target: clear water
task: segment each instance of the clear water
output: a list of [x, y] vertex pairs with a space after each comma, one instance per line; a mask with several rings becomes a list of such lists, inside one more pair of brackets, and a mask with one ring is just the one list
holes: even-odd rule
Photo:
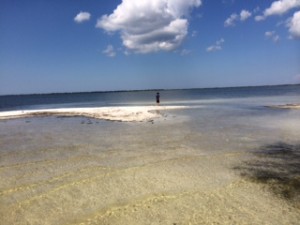
[[[300, 110], [279, 110], [263, 107], [269, 105], [300, 103], [300, 86], [280, 86], [276, 87], [262, 87], [160, 91], [162, 105], [184, 105], [192, 107], [185, 109], [165, 111], [165, 117], [151, 122], [139, 122], [123, 123], [76, 117], [72, 118], [60, 117], [43, 117], [0, 121], [0, 214], [2, 224], [297, 224], [300, 220], [299, 195], [289, 199], [284, 199], [271, 190], [277, 190], [279, 185], [276, 179], [266, 183], [256, 182], [241, 175], [241, 171], [236, 169], [251, 165], [267, 165], [264, 170], [268, 169], [275, 173], [279, 165], [288, 165], [284, 158], [276, 158], [276, 169], [267, 157], [256, 158], [253, 153], [259, 151], [265, 146], [272, 146], [282, 143], [291, 146], [297, 146], [300, 142]], [[136, 92], [95, 93], [19, 96], [0, 96], [1, 110], [37, 108], [149, 105], [154, 104], [156, 92], [152, 91]], [[293, 168], [289, 174], [288, 167], [283, 170], [285, 179], [289, 178], [295, 183], [300, 176], [299, 170]], [[294, 156], [295, 164], [300, 163], [298, 158]], [[248, 170], [259, 170], [254, 166]]]

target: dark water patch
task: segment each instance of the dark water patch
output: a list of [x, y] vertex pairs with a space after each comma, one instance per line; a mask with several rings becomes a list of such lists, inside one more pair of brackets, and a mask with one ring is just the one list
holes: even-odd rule
[[255, 158], [244, 162], [240, 165], [235, 167], [234, 169], [240, 172], [240, 175], [252, 181], [253, 182], [257, 182], [263, 184], [276, 195], [295, 204], [296, 207], [300, 208], [300, 144], [290, 144], [282, 142], [278, 142], [270, 145], [266, 145], [261, 147], [253, 153]]

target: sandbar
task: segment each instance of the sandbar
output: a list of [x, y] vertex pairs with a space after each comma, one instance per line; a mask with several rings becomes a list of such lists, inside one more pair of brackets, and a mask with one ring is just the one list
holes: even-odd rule
[[0, 120], [4, 120], [11, 119], [32, 117], [39, 116], [65, 116], [69, 117], [80, 116], [98, 119], [127, 122], [140, 122], [152, 120], [152, 119], [161, 117], [163, 115], [159, 112], [166, 110], [180, 109], [187, 108], [184, 106], [125, 106], [120, 107], [98, 107], [76, 108], [66, 108], [46, 109], [28, 110], [24, 110], [8, 111], [0, 112]]
[[287, 104], [283, 105], [277, 105], [265, 106], [269, 108], [280, 109], [300, 109], [300, 104]]

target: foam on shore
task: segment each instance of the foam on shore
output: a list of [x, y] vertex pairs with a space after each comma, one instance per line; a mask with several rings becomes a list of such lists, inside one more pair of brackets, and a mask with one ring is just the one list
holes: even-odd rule
[[72, 108], [47, 109], [33, 110], [26, 110], [10, 111], [0, 112], [0, 120], [31, 117], [40, 116], [80, 116], [107, 120], [128, 122], [139, 121], [147, 121], [152, 119], [161, 117], [160, 111], [165, 110], [169, 110], [187, 108], [184, 106], [133, 106], [127, 107], [110, 107]]

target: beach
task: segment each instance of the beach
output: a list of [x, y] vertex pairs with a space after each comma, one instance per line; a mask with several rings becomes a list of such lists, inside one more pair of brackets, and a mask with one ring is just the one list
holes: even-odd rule
[[[31, 109], [4, 111], [0, 112], [0, 159], [0, 210], [1, 224], [128, 224], [299, 224], [300, 218], [299, 192], [300, 176], [299, 166], [300, 155], [299, 134], [300, 130], [299, 117], [299, 109], [290, 111], [263, 107], [267, 105], [282, 105], [264, 98], [251, 98], [238, 100], [206, 100], [198, 105], [183, 106], [179, 104], [155, 106], [82, 107], [77, 108]], [[246, 104], [250, 108], [241, 108], [241, 103]], [[253, 106], [253, 101], [261, 106]]]
[[196, 0], [122, 0], [116, 1], [0, 0], [0, 225], [300, 225], [300, 0], [245, 1], [229, 0], [214, 1]]

